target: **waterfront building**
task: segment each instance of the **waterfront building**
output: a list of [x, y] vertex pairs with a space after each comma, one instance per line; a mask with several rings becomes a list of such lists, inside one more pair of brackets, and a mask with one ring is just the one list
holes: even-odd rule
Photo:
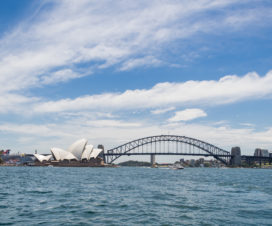
[[68, 148], [67, 152], [71, 153], [77, 160], [80, 160], [88, 141], [85, 139], [81, 139], [75, 142]]
[[256, 148], [254, 152], [254, 156], [267, 157], [269, 157], [269, 153], [267, 149]]
[[64, 149], [54, 147], [50, 150], [52, 155], [44, 155], [34, 154], [34, 155], [38, 161], [42, 163], [48, 161], [52, 158], [56, 161], [60, 162], [65, 161], [88, 161], [92, 159], [97, 159], [98, 155], [104, 150], [99, 148], [93, 148], [95, 147], [91, 144], [87, 145], [88, 140], [84, 139], [80, 139], [72, 144], [67, 150], [62, 150]]
[[1, 158], [3, 162], [4, 165], [27, 165], [29, 163], [33, 163], [35, 159], [35, 157], [33, 155], [29, 154], [10, 154], [6, 155], [2, 155]]
[[69, 160], [68, 161], [74, 160], [78, 160], [71, 152], [63, 150], [64, 149], [56, 148], [52, 148], [51, 151], [52, 155], [54, 159], [54, 160], [59, 161]]
[[85, 149], [82, 154], [81, 159], [82, 160], [88, 160], [86, 161], [90, 160], [91, 156], [91, 155], [93, 151], [94, 146], [90, 144], [91, 145], [87, 145], [86, 144]]
[[92, 152], [91, 153], [90, 158], [97, 158], [97, 156], [101, 153], [102, 149], [94, 148]]
[[180, 161], [180, 163], [185, 163], [185, 162], [184, 158], [181, 158]]
[[37, 160], [41, 162], [48, 161], [52, 158], [52, 155], [46, 155], [48, 156], [38, 154], [34, 154], [34, 157], [35, 155], [36, 159], [39, 159]]
[[195, 159], [191, 159], [190, 162], [190, 166], [194, 167], [195, 165], [195, 161], [196, 163]]

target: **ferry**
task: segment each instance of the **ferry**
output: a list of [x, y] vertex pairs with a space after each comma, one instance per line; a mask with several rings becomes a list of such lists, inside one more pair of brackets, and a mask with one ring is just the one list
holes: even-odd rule
[[185, 168], [180, 164], [175, 164], [171, 166], [170, 165], [170, 169], [176, 170], [180, 170]]

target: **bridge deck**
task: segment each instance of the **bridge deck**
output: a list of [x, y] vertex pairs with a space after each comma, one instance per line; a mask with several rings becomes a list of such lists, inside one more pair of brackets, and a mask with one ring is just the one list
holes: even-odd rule
[[[157, 152], [147, 152], [131, 153], [127, 152], [129, 153], [104, 153], [105, 156], [122, 156], [141, 155], [179, 155], [196, 156], [204, 156], [208, 157], [211, 156], [211, 157], [214, 155], [202, 153], [183, 153], [169, 152], [163, 153]], [[217, 155], [215, 156], [222, 157], [231, 157], [231, 155]]]

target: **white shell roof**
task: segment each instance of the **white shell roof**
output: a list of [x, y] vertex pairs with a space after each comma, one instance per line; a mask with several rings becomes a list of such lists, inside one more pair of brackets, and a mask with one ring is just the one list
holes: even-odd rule
[[94, 148], [90, 156], [90, 158], [96, 158], [101, 152], [102, 151], [104, 150], [100, 149]]
[[89, 144], [91, 145], [86, 145], [82, 155], [81, 158], [81, 159], [85, 159], [89, 160], [90, 158], [90, 156], [93, 150], [93, 145]]
[[[101, 153], [102, 149], [94, 148], [93, 144], [87, 145], [87, 140], [85, 139], [80, 139], [72, 144], [68, 149], [67, 151], [59, 148], [52, 148], [51, 151], [52, 154], [57, 161], [68, 160], [77, 159], [75, 160], [80, 160], [85, 159], [90, 160], [90, 158], [97, 158], [97, 156]], [[37, 159], [41, 157], [36, 157]]]
[[66, 160], [77, 159], [73, 154], [62, 149], [58, 148], [52, 148], [51, 151], [53, 155], [57, 161]]
[[81, 157], [87, 143], [87, 140], [86, 139], [83, 139], [79, 140], [74, 143], [69, 147], [67, 151], [73, 154], [77, 159], [81, 159]]
[[79, 160], [71, 153], [67, 152], [67, 155], [62, 159], [65, 160], [70, 160], [74, 159]]
[[51, 152], [55, 159], [56, 160], [58, 161], [62, 159], [61, 158], [62, 152], [66, 152], [62, 149], [58, 148], [51, 148]]
[[49, 159], [53, 156], [51, 155], [46, 155], [48, 156], [38, 154], [34, 154], [34, 155], [38, 160], [38, 161], [42, 162], [45, 161], [49, 161]]

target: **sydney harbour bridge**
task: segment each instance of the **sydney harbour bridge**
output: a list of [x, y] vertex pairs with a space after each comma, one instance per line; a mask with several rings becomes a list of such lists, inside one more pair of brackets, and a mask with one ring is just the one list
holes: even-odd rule
[[240, 150], [238, 151], [234, 148], [231, 152], [224, 150], [216, 146], [206, 142], [196, 139], [190, 137], [174, 135], [159, 135], [155, 136], [151, 136], [138, 139], [131, 141], [116, 147], [108, 150], [104, 152], [104, 158], [106, 162], [110, 164], [122, 156], [128, 156], [151, 155], [151, 163], [155, 163], [155, 155], [164, 155], [197, 156], [212, 157], [226, 165], [239, 165], [242, 159], [248, 162], [253, 161], [267, 161], [271, 163], [272, 159], [271, 157], [251, 156], [241, 155]]

